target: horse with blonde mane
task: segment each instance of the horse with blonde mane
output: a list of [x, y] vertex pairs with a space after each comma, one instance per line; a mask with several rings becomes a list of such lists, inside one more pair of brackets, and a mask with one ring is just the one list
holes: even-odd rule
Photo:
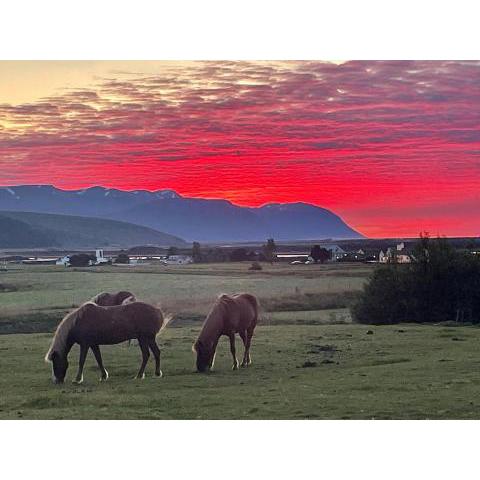
[[104, 292], [100, 293], [93, 297], [90, 301], [100, 306], [113, 306], [137, 301], [134, 294], [128, 291], [120, 291], [115, 293]]
[[107, 381], [108, 373], [103, 364], [99, 345], [106, 345], [117, 344], [134, 338], [138, 339], [142, 355], [142, 362], [139, 370], [135, 378], [144, 378], [146, 365], [151, 351], [155, 359], [155, 375], [160, 378], [162, 374], [160, 367], [160, 350], [156, 342], [156, 337], [167, 325], [171, 317], [165, 317], [159, 308], [142, 302], [132, 302], [116, 306], [106, 307], [99, 306], [92, 302], [88, 302], [66, 315], [57, 328], [51, 346], [46, 355], [45, 360], [52, 363], [52, 378], [55, 383], [63, 383], [68, 367], [68, 355], [74, 344], [79, 344], [80, 348], [79, 366], [74, 383], [82, 383], [84, 363], [89, 349], [93, 352], [101, 373], [101, 381]]
[[246, 293], [242, 293], [231, 296], [224, 294], [220, 295], [212, 308], [205, 321], [201, 331], [196, 341], [193, 346], [193, 351], [197, 354], [196, 365], [198, 372], [204, 372], [213, 368], [216, 350], [219, 339], [222, 335], [228, 336], [230, 341], [230, 348], [233, 359], [233, 370], [237, 370], [239, 363], [236, 356], [235, 341], [235, 334], [238, 333], [242, 339], [245, 347], [244, 354], [241, 366], [246, 367], [251, 364], [250, 351], [251, 340], [257, 323], [258, 315], [258, 302], [255, 296]]

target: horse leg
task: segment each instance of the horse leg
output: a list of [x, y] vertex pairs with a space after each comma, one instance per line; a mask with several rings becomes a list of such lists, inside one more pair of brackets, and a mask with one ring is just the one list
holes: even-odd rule
[[83, 382], [83, 370], [86, 357], [88, 350], [88, 346], [84, 344], [80, 344], [80, 348], [79, 365], [76, 377], [73, 381], [73, 383], [80, 384]]
[[244, 346], [244, 355], [242, 360], [241, 367], [245, 367], [248, 365], [247, 350], [247, 334], [246, 330], [244, 331], [240, 331], [239, 334], [243, 342]]
[[155, 360], [155, 375], [159, 377], [163, 376], [162, 372], [160, 368], [160, 350], [156, 342], [155, 337], [154, 336], [153, 338], [149, 339], [149, 346], [154, 356]]
[[101, 372], [101, 376], [100, 381], [105, 381], [108, 379], [109, 375], [103, 364], [101, 353], [98, 345], [92, 345], [91, 348], [97, 362], [99, 368]]
[[235, 335], [236, 334], [233, 333], [229, 334], [230, 346], [231, 353], [233, 358], [233, 365], [232, 370], [237, 370], [238, 368], [239, 363], [236, 357], [235, 340]]
[[253, 336], [254, 330], [254, 326], [253, 328], [247, 329], [247, 339], [245, 347], [245, 351], [244, 360], [246, 361], [245, 366], [247, 366], [251, 364], [250, 349], [251, 341]]
[[216, 354], [216, 350], [220, 336], [214, 343], [212, 349], [213, 347], [213, 352], [209, 365], [209, 369], [212, 370], [214, 366]]
[[138, 379], [144, 379], [145, 377], [145, 369], [150, 355], [149, 348], [148, 344], [144, 337], [139, 337], [138, 339], [139, 345], [141, 349], [142, 355], [142, 362], [139, 370], [135, 378]]

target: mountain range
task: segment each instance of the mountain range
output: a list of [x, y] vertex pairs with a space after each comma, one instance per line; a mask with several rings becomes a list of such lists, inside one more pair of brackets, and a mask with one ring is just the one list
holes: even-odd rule
[[185, 240], [212, 243], [247, 241], [263, 241], [267, 238], [272, 237], [277, 240], [303, 240], [327, 238], [338, 239], [363, 238], [361, 234], [350, 227], [338, 216], [326, 209], [306, 203], [272, 203], [259, 207], [242, 207], [221, 199], [205, 199], [184, 197], [171, 190], [159, 190], [155, 191], [139, 190], [127, 191], [98, 186], [77, 190], [62, 190], [50, 185], [21, 185], [19, 186], [0, 187], [0, 210], [6, 211], [29, 212], [96, 217], [127, 222], [170, 234]]

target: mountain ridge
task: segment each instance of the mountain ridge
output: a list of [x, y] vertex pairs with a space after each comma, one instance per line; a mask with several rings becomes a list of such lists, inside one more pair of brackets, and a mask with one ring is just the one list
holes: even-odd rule
[[324, 208], [304, 202], [279, 203], [272, 202], [256, 207], [239, 206], [226, 199], [209, 199], [183, 196], [170, 189], [161, 189], [153, 191], [140, 189], [126, 190], [96, 186], [74, 190], [63, 190], [51, 185], [15, 185], [0, 188], [0, 210], [23, 211], [82, 216], [113, 219], [147, 227], [179, 237], [188, 241], [197, 241], [210, 243], [230, 241], [258, 241], [270, 237], [280, 240], [289, 240], [293, 238], [304, 240], [322, 238], [342, 239], [365, 238], [361, 234], [350, 227], [336, 214]]
[[82, 216], [32, 212], [0, 210], [0, 248], [45, 248], [50, 247], [73, 248], [120, 247], [125, 248], [141, 244], [148, 244], [185, 247], [187, 243], [182, 239], [147, 227], [115, 220]]

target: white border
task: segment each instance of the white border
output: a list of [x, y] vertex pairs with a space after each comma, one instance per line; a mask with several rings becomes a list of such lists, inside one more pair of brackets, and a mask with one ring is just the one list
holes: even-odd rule
[[[76, 2], [61, 0], [4, 0], [0, 7], [0, 59], [313, 59], [330, 60], [365, 59], [479, 59], [478, 20], [478, 2], [461, 0], [455, 2], [418, 0], [391, 2], [384, 0], [294, 1], [270, 0], [216, 1], [85, 0]], [[464, 478], [477, 471], [478, 422], [91, 422], [1, 422], [0, 445], [2, 478], [67, 478], [71, 480], [133, 478], [227, 478], [231, 480], [257, 478], [366, 478], [371, 479]]]
[[0, 58], [5, 59], [251, 59], [317, 59], [322, 60], [379, 59], [480, 59], [478, 32], [479, 2], [470, 0], [404, 0], [397, 2], [382, 0], [292, 1], [278, 0], [178, 0], [174, 2], [150, 0], [89, 0], [75, 1], [55, 0], [3, 0], [0, 9]]
[[36, 480], [62, 478], [70, 480], [101, 479], [135, 479], [150, 478], [173, 479], [224, 479], [228, 480], [330, 478], [398, 480], [429, 478], [442, 479], [471, 478], [477, 470], [478, 422], [433, 422], [383, 421], [376, 422], [318, 421], [247, 421], [121, 422], [91, 421], [35, 422], [14, 421], [1, 423], [2, 478], [32, 478]]

